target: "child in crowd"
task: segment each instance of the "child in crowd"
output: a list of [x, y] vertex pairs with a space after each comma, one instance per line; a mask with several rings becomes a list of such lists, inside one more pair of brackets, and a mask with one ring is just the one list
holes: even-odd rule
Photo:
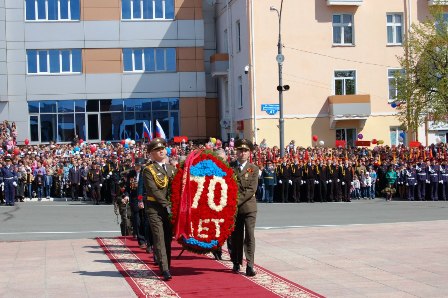
[[353, 182], [353, 198], [359, 200], [361, 196], [360, 191], [360, 186], [361, 188], [360, 180], [359, 180], [357, 175], [354, 175]]

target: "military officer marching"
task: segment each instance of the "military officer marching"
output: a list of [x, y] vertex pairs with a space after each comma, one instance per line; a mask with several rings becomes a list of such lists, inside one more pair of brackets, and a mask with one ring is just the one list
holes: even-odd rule
[[166, 141], [161, 138], [154, 138], [146, 148], [151, 157], [153, 163], [145, 167], [142, 173], [146, 192], [145, 209], [149, 222], [153, 238], [153, 250], [164, 280], [168, 280], [173, 279], [170, 272], [172, 229], [169, 215], [171, 214], [170, 204], [168, 197], [168, 185], [170, 180], [174, 177], [175, 169], [172, 165], [165, 164], [166, 152]]
[[246, 276], [255, 276], [256, 274], [253, 268], [254, 263], [255, 245], [255, 238], [254, 233], [256, 221], [257, 209], [257, 205], [255, 195], [258, 183], [258, 167], [248, 161], [253, 146], [251, 142], [245, 139], [240, 139], [235, 142], [235, 146], [237, 150], [237, 161], [231, 164], [231, 166], [236, 174], [238, 187], [238, 208], [236, 221], [234, 230], [231, 237], [232, 241], [231, 259], [233, 263], [233, 272], [238, 274], [243, 258], [243, 250], [247, 258]]

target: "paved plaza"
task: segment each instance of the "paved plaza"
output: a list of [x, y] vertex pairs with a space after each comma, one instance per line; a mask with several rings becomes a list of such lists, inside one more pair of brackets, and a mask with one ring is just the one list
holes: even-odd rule
[[[256, 232], [256, 263], [290, 280], [328, 297], [448, 297], [448, 289], [444, 286], [448, 276], [448, 202], [386, 202], [381, 199], [343, 204], [339, 203], [313, 204], [260, 204]], [[0, 264], [3, 273], [0, 282], [0, 297], [135, 297], [134, 293], [128, 284], [95, 241], [94, 237], [116, 236], [119, 232], [112, 206], [93, 206], [88, 203], [62, 202], [25, 202], [12, 207], [0, 207], [0, 218], [2, 226], [0, 233]]]

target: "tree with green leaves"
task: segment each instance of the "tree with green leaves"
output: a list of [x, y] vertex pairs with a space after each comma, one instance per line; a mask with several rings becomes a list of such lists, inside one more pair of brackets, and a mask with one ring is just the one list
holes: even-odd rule
[[447, 121], [448, 112], [448, 20], [440, 7], [437, 6], [431, 10], [431, 15], [428, 19], [421, 23], [412, 25], [410, 32], [406, 36], [404, 44], [404, 55], [397, 58], [403, 70], [395, 72], [397, 91], [395, 100], [393, 104], [397, 106], [398, 117], [411, 139], [417, 139], [417, 131], [419, 126], [423, 124], [428, 117], [435, 121]]

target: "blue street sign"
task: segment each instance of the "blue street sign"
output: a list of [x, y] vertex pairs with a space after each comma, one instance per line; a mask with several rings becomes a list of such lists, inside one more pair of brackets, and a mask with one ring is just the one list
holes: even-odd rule
[[279, 110], [279, 104], [261, 104], [261, 110], [266, 112], [269, 115], [275, 115]]

